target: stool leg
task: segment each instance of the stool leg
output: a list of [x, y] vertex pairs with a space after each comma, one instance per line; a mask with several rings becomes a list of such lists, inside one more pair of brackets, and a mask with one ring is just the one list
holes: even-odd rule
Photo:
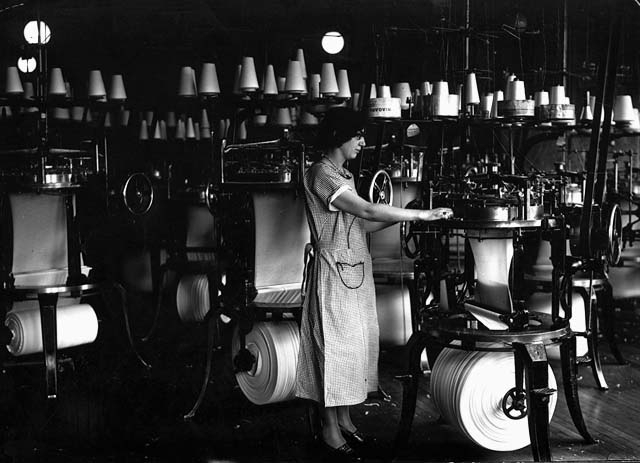
[[526, 377], [527, 415], [533, 457], [535, 461], [551, 461], [551, 451], [549, 441], [549, 396], [551, 392], [548, 386], [548, 365], [545, 347], [542, 343], [522, 344], [514, 343], [515, 355], [520, 357], [523, 363]]
[[595, 443], [595, 441], [588, 432], [581, 410], [578, 392], [576, 353], [576, 340], [575, 336], [571, 336], [563, 341], [560, 348], [563, 382], [566, 401], [571, 416], [576, 428], [587, 443]]
[[603, 329], [603, 334], [609, 345], [612, 354], [616, 360], [620, 365], [626, 365], [627, 363], [619, 349], [615, 339], [615, 310], [611, 284], [607, 281], [601, 290], [598, 297], [601, 309], [601, 318]]
[[586, 334], [589, 356], [589, 363], [591, 367], [593, 375], [600, 390], [607, 390], [608, 386], [605, 379], [601, 364], [598, 343], [598, 334], [599, 330], [598, 317], [598, 299], [593, 289], [590, 294], [586, 294], [585, 306], [586, 314], [585, 313], [587, 336]]
[[46, 393], [48, 399], [55, 399], [57, 396], [57, 316], [56, 309], [58, 298], [58, 294], [42, 293], [38, 295], [41, 324], [43, 348], [45, 360]]
[[401, 447], [405, 447], [408, 443], [411, 428], [415, 412], [419, 382], [420, 379], [423, 374], [421, 367], [421, 355], [427, 344], [426, 336], [420, 332], [414, 332], [408, 342], [406, 347], [408, 352], [407, 374], [399, 378], [402, 382], [403, 387], [401, 416], [394, 442], [393, 453], [395, 455]]

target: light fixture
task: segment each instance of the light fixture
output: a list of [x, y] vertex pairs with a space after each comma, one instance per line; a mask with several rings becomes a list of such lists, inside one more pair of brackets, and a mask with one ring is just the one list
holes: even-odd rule
[[30, 21], [25, 25], [24, 32], [24, 36], [26, 40], [29, 44], [46, 44], [50, 41], [51, 37], [51, 31], [48, 25], [42, 21], [39, 21], [39, 28], [38, 25], [38, 21]]
[[36, 70], [37, 64], [37, 60], [33, 57], [19, 57], [17, 62], [17, 66], [19, 70], [23, 73], [30, 73]]
[[336, 54], [343, 50], [344, 44], [344, 39], [341, 33], [336, 31], [332, 31], [324, 34], [321, 43], [324, 51], [330, 54]]

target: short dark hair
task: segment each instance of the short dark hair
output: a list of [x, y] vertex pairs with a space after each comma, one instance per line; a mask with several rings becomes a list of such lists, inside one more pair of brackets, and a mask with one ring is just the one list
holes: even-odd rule
[[358, 131], [362, 131], [366, 124], [366, 119], [363, 114], [347, 107], [335, 107], [328, 110], [320, 124], [316, 140], [316, 148], [324, 150], [337, 148], [356, 135]]

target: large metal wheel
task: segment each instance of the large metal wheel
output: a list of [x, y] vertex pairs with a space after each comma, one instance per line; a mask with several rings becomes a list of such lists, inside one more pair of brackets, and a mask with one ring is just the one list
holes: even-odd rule
[[[404, 221], [400, 223], [400, 238], [402, 250], [407, 257], [412, 259], [417, 257], [419, 255], [421, 248], [421, 235], [416, 232], [414, 222], [408, 222]], [[420, 209], [420, 203], [416, 200], [411, 200], [406, 206], [407, 209]]]
[[605, 224], [607, 228], [607, 243], [606, 256], [608, 264], [612, 266], [618, 265], [620, 262], [623, 243], [623, 236], [621, 211], [619, 205], [615, 203], [609, 203], [605, 205], [604, 214]]
[[369, 191], [369, 198], [370, 202], [375, 203], [391, 205], [393, 202], [393, 191], [391, 179], [387, 172], [383, 170], [379, 170], [374, 175], [370, 184]]
[[154, 188], [149, 178], [143, 173], [137, 172], [130, 175], [125, 182], [122, 189], [122, 195], [124, 203], [129, 212], [135, 215], [144, 215], [150, 210], [153, 204], [154, 196]]

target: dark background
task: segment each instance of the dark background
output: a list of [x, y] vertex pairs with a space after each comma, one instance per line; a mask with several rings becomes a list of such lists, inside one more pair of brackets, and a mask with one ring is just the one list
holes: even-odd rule
[[[255, 56], [259, 76], [265, 64], [274, 64], [278, 75], [285, 75], [287, 58], [293, 58], [298, 47], [305, 49], [309, 72], [320, 72], [321, 62], [330, 61], [349, 69], [352, 88], [366, 82], [389, 84], [398, 81], [408, 81], [415, 85], [424, 80], [449, 80], [450, 84], [462, 83], [464, 66], [462, 29], [465, 23], [465, 0], [39, 0], [0, 0], [0, 66], [14, 65], [24, 46], [23, 28], [27, 21], [35, 18], [37, 9], [54, 33], [48, 48], [49, 68], [59, 65], [78, 97], [86, 94], [86, 82], [90, 69], [101, 69], [106, 80], [113, 73], [123, 73], [130, 101], [143, 106], [166, 104], [169, 108], [176, 99], [180, 66], [191, 65], [198, 71], [201, 62], [216, 61], [223, 91], [230, 93], [235, 67], [244, 55]], [[527, 93], [561, 83], [564, 0], [470, 0], [470, 68], [477, 71], [482, 92], [504, 87], [504, 72], [514, 72], [527, 83]], [[566, 0], [567, 11], [569, 92], [573, 102], [580, 103], [584, 90], [591, 89], [602, 46], [606, 42], [608, 14], [616, 7], [624, 8], [623, 36], [619, 59], [618, 93], [631, 93], [638, 105], [640, 6], [633, 0]], [[342, 53], [330, 57], [319, 47], [322, 33], [336, 29], [345, 35], [346, 45]]]

